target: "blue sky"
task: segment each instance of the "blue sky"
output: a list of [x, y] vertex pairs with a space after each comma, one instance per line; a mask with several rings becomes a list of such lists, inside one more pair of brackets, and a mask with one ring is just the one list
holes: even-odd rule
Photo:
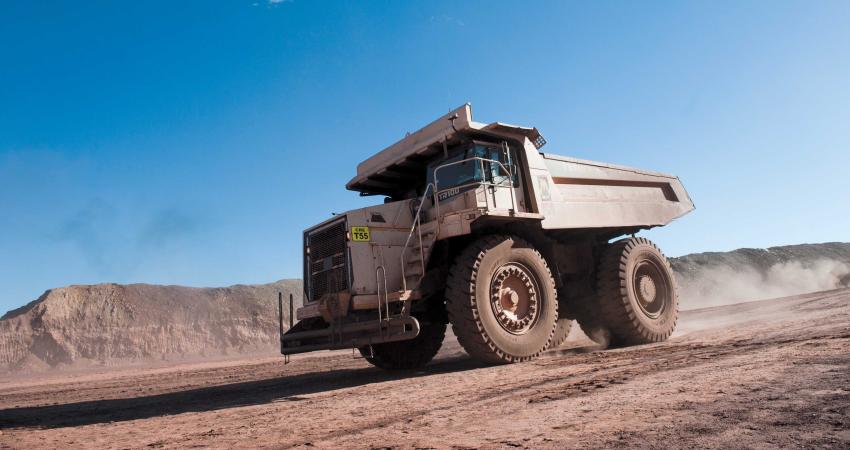
[[395, 2], [329, 2], [293, 0], [282, 2], [1, 2], [0, 20], [0, 312], [24, 304], [52, 287], [103, 282], [139, 282], [212, 286], [300, 277], [301, 230], [333, 213], [380, 201], [343, 190], [358, 162], [457, 105], [472, 101], [476, 119], [537, 126], [547, 138], [549, 152], [670, 172], [681, 177], [698, 210], [668, 227], [646, 233], [670, 254], [850, 239], [850, 26], [850, 2]]

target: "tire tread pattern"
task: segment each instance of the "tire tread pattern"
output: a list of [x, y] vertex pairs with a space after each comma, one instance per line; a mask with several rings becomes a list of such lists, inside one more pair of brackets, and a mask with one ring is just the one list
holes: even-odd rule
[[442, 346], [446, 330], [446, 323], [423, 324], [419, 335], [412, 340], [386, 343], [373, 345], [371, 353], [368, 345], [359, 349], [362, 356], [371, 364], [384, 370], [408, 370], [420, 368], [432, 360]]
[[558, 347], [565, 342], [570, 333], [572, 326], [572, 319], [564, 318], [559, 318], [556, 326], [555, 331], [552, 337], [548, 348], [554, 348]]
[[[479, 268], [488, 250], [495, 247], [506, 240], [511, 240], [520, 247], [533, 250], [546, 267], [550, 285], [554, 286], [554, 281], [545, 259], [541, 254], [523, 239], [508, 235], [490, 235], [477, 240], [464, 249], [455, 261], [449, 274], [446, 288], [447, 308], [450, 322], [453, 326], [453, 330], [460, 344], [470, 356], [485, 362], [499, 364], [522, 362], [535, 358], [545, 349], [549, 347], [557, 325], [557, 319], [550, 333], [547, 345], [534, 354], [520, 357], [509, 355], [499, 349], [487, 334], [480, 319], [481, 312], [478, 310], [475, 291]], [[557, 306], [557, 298], [553, 299]]]
[[[648, 239], [640, 237], [633, 237], [614, 242], [606, 248], [600, 260], [597, 272], [598, 301], [596, 307], [598, 314], [594, 319], [586, 320], [580, 325], [586, 333], [594, 330], [604, 323], [611, 333], [612, 344], [625, 345], [634, 345], [661, 342], [667, 339], [673, 332], [678, 316], [678, 291], [675, 285], [675, 279], [669, 262], [658, 247]], [[672, 325], [666, 333], [653, 332], [642, 325], [636, 315], [636, 311], [632, 308], [626, 286], [630, 282], [626, 273], [629, 255], [639, 245], [651, 246], [660, 256], [671, 278], [673, 297], [673, 302], [676, 306]]]

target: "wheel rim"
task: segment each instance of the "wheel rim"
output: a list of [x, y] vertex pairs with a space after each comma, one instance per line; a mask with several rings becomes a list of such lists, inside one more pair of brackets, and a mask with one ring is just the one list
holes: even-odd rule
[[540, 312], [539, 284], [533, 272], [521, 264], [511, 262], [499, 267], [492, 278], [490, 289], [491, 306], [497, 321], [501, 327], [510, 333], [519, 335], [524, 334], [533, 328], [539, 318]]
[[669, 277], [657, 261], [650, 259], [646, 259], [640, 261], [636, 264], [632, 280], [633, 288], [637, 302], [642, 312], [651, 319], [655, 319], [662, 315], [670, 303], [672, 293], [670, 288]]

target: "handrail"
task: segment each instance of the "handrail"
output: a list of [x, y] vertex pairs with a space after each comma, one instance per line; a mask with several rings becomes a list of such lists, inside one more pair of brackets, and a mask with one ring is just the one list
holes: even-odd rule
[[381, 291], [380, 274], [383, 274], [384, 302], [386, 305], [386, 319], [389, 320], [389, 305], [387, 285], [386, 276], [386, 271], [383, 265], [379, 265], [376, 269], [376, 276], [377, 298], [378, 308], [379, 322], [383, 323], [384, 318], [382, 309], [383, 305], [381, 303]]
[[461, 185], [457, 185], [437, 191], [436, 194], [438, 195], [444, 192], [450, 191], [454, 189], [461, 189], [466, 187], [475, 186], [481, 186], [504, 187], [508, 187], [503, 183], [496, 183], [481, 181], [475, 181]]
[[[499, 161], [480, 157], [472, 157], [441, 165], [434, 169], [434, 179], [435, 191], [435, 196], [442, 191], [437, 191], [438, 180], [437, 173], [440, 169], [451, 166], [473, 161], [478, 161], [481, 167], [482, 177], [484, 174], [484, 162], [496, 163], [508, 174], [510, 185], [510, 190], [512, 211], [516, 211], [516, 202], [513, 191], [514, 185], [512, 171]], [[462, 186], [478, 185], [501, 186], [501, 184], [490, 183], [483, 181], [468, 183]]]
[[[421, 211], [430, 190], [434, 198], [434, 202], [436, 222], [436, 228], [434, 238], [435, 242], [439, 234], [440, 225], [439, 206], [439, 194], [446, 190], [438, 190], [439, 181], [437, 175], [439, 170], [450, 166], [457, 165], [472, 161], [478, 161], [481, 167], [482, 177], [484, 174], [484, 163], [487, 162], [498, 164], [508, 175], [510, 189], [512, 212], [516, 211], [516, 200], [514, 194], [514, 190], [513, 173], [500, 161], [479, 157], [473, 157], [444, 164], [439, 166], [434, 169], [434, 182], [427, 184], [415, 213], [414, 219], [401, 253], [401, 265], [402, 285], [403, 291], [407, 291], [406, 266], [405, 260], [407, 251], [414, 233], [419, 228], [417, 235], [419, 241], [420, 261], [422, 265], [422, 276], [424, 276], [425, 266], [424, 249], [422, 244], [421, 221]], [[481, 181], [468, 183], [459, 187], [464, 187], [474, 185], [480, 185], [497, 187], [502, 186], [502, 183], [493, 183], [482, 180]], [[447, 189], [457, 188], [457, 185]], [[380, 305], [380, 294], [378, 297]]]
[[[413, 234], [419, 226], [420, 230], [418, 236], [420, 247], [420, 260], [423, 265], [423, 273], [424, 271], [424, 253], [422, 245], [421, 226], [421, 211], [430, 189], [433, 194], [436, 190], [436, 185], [432, 183], [428, 183], [425, 190], [422, 195], [417, 209], [414, 215], [414, 219], [412, 224], [406, 241], [403, 247], [401, 255], [401, 270], [403, 291], [407, 291], [406, 277], [405, 275], [406, 263], [405, 258], [406, 252]], [[438, 200], [435, 195], [435, 209], [437, 220], [437, 228], [435, 236], [439, 233], [439, 209]]]

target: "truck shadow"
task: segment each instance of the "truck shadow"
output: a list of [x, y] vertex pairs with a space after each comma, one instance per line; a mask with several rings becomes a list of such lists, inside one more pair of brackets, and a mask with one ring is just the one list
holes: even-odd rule
[[484, 367], [481, 363], [464, 356], [437, 360], [423, 369], [415, 371], [388, 372], [373, 368], [335, 370], [319, 373], [307, 373], [286, 377], [278, 377], [133, 398], [96, 400], [65, 404], [3, 409], [0, 413], [0, 430], [14, 428], [53, 428], [72, 427], [103, 423], [127, 421], [167, 415], [218, 410], [228, 408], [266, 404], [277, 401], [301, 401], [300, 396], [407, 378], [417, 378]]

